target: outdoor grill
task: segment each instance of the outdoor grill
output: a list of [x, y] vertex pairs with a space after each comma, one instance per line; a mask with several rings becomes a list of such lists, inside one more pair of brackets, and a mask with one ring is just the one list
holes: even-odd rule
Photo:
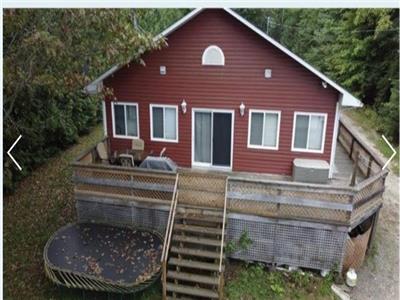
[[177, 168], [177, 164], [174, 161], [167, 157], [148, 156], [140, 165], [139, 167], [142, 168], [147, 169], [158, 170], [171, 171], [176, 172]]

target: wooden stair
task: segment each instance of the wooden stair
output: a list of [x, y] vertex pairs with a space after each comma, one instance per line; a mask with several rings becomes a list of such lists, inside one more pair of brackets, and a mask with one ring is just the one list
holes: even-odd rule
[[[182, 214], [177, 213], [174, 220], [168, 259], [167, 263], [166, 282], [167, 299], [222, 299], [224, 262], [224, 253], [222, 256], [221, 273], [220, 270], [221, 244], [223, 248], [225, 244], [222, 240], [224, 227], [224, 209], [219, 208], [208, 211], [203, 208], [193, 212]], [[215, 199], [219, 197], [225, 197], [225, 188], [226, 178], [222, 176], [208, 178], [207, 176], [201, 177], [199, 185], [196, 178], [188, 178], [180, 174], [178, 185], [178, 207], [181, 205], [180, 200], [181, 190], [185, 190], [184, 196], [186, 200], [192, 188], [196, 193], [192, 193], [193, 197], [202, 196], [206, 194], [215, 193], [209, 199]], [[208, 200], [198, 199], [199, 203], [201, 203]]]

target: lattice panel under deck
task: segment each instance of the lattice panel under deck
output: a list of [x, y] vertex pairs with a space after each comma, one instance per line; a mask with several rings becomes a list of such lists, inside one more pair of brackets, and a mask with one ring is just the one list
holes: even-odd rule
[[345, 272], [351, 267], [357, 270], [361, 267], [365, 258], [366, 252], [368, 245], [369, 237], [370, 239], [371, 228], [364, 233], [354, 238], [347, 237], [346, 242], [346, 248], [345, 255], [343, 263], [343, 268]]
[[283, 264], [313, 268], [318, 269], [330, 269], [337, 265], [339, 266], [342, 256], [344, 244], [347, 233], [345, 232], [320, 229], [306, 227], [285, 225], [277, 225], [275, 248], [276, 262], [279, 264]]
[[317, 269], [330, 269], [335, 266], [340, 266], [342, 256], [344, 249], [344, 244], [347, 234], [346, 232], [297, 226], [264, 222], [246, 220], [229, 218], [228, 223], [228, 241], [233, 240], [238, 241], [243, 232], [247, 231], [250, 238], [253, 242], [249, 249], [231, 254], [231, 257], [245, 260], [266, 262]]

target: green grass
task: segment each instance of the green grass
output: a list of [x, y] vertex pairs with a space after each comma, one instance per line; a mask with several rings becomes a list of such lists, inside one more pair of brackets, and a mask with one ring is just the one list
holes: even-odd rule
[[331, 286], [333, 282], [333, 276], [329, 276], [322, 278], [316, 274], [308, 272], [302, 272], [298, 271], [292, 272], [270, 271], [266, 270], [261, 264], [253, 264], [249, 265], [241, 263], [236, 267], [231, 279], [227, 283], [225, 289], [226, 298], [230, 300], [241, 300], [245, 299], [260, 300], [272, 299], [277, 300], [281, 299], [286, 300], [299, 299], [303, 300], [310, 299], [317, 299], [326, 300], [335, 298], [331, 290]]
[[[364, 108], [360, 109], [357, 109], [346, 111], [346, 114], [360, 126], [366, 133], [368, 137], [374, 144], [377, 150], [379, 150], [386, 158], [390, 158], [393, 152], [383, 139], [379, 133], [378, 135], [377, 129], [380, 128], [380, 122], [379, 117], [376, 112], [369, 108]], [[399, 145], [393, 145], [397, 152], [396, 156], [394, 157], [389, 166], [390, 170], [398, 176], [400, 175], [399, 170], [399, 153], [400, 149]]]

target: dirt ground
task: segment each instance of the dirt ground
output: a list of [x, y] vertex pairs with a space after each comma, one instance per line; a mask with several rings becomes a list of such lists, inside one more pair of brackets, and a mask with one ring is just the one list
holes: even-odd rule
[[[366, 262], [358, 272], [358, 281], [357, 285], [351, 292], [351, 299], [359, 300], [372, 299], [399, 299], [399, 177], [390, 172], [386, 180], [386, 189], [383, 196], [384, 200], [383, 207], [380, 212], [378, 225], [376, 233], [376, 238]], [[365, 132], [353, 122], [353, 127], [357, 129], [361, 135], [365, 136]], [[364, 140], [369, 141], [366, 137]], [[369, 144], [373, 147], [373, 143]]]

